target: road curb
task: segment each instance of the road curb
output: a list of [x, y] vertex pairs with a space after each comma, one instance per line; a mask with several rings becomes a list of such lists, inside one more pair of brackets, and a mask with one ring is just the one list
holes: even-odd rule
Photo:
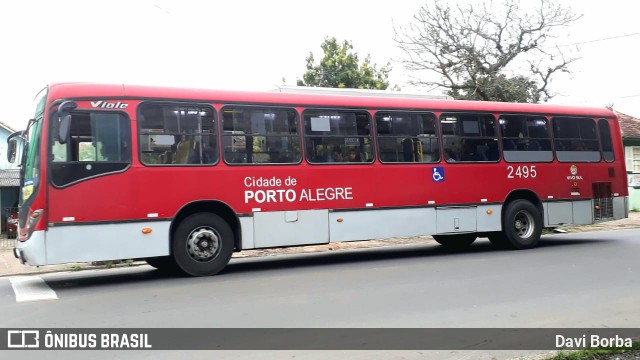
[[[18, 271], [10, 273], [0, 273], [0, 278], [3, 278], [15, 276], [24, 276], [56, 273], [69, 272], [74, 273], [89, 270], [105, 270], [119, 268], [137, 267], [147, 264], [143, 261], [137, 261], [127, 264], [116, 264], [110, 267], [103, 265], [91, 265], [88, 263], [72, 263], [57, 265], [48, 265], [56, 268], [37, 270], [39, 267], [31, 267], [27, 265], [18, 264], [18, 265], [27, 269], [36, 269], [36, 270]], [[78, 269], [68, 269], [72, 267], [76, 265], [81, 267]]]

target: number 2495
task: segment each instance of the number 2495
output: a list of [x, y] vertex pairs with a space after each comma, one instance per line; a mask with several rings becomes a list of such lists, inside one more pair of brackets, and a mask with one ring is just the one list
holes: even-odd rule
[[536, 165], [530, 166], [518, 166], [514, 168], [513, 166], [507, 166], [508, 173], [507, 178], [534, 178], [537, 176]]

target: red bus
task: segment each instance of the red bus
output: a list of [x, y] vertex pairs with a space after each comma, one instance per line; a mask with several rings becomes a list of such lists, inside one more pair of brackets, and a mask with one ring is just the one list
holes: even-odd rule
[[235, 251], [359, 240], [429, 235], [445, 247], [458, 248], [469, 246], [477, 237], [487, 237], [496, 246], [517, 249], [534, 248], [543, 228], [620, 219], [628, 216], [625, 162], [617, 117], [607, 109], [528, 104], [458, 101], [392, 97], [242, 92], [96, 84], [52, 84], [37, 96], [36, 114], [25, 130], [9, 137], [9, 158], [16, 153], [16, 137], [23, 138], [18, 236], [14, 253], [24, 263], [31, 265], [141, 258], [156, 268], [180, 270], [194, 276], [219, 273]]

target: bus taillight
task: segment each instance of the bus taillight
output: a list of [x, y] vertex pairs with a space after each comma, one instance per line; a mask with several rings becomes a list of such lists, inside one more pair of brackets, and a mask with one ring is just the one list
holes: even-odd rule
[[26, 228], [19, 229], [19, 233], [18, 240], [20, 241], [24, 241], [28, 240], [38, 224], [40, 219], [43, 217], [43, 211], [41, 208], [30, 213], [27, 219]]

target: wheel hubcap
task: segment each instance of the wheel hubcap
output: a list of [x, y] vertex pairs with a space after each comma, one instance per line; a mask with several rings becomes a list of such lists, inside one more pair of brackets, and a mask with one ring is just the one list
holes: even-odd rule
[[531, 236], [534, 230], [534, 221], [532, 215], [525, 211], [519, 211], [515, 217], [514, 224], [514, 228], [518, 237], [523, 239], [527, 238]]
[[188, 237], [186, 244], [189, 255], [195, 260], [201, 262], [206, 262], [212, 260], [216, 255], [220, 247], [220, 236], [216, 230], [208, 227], [199, 227], [191, 232]]

